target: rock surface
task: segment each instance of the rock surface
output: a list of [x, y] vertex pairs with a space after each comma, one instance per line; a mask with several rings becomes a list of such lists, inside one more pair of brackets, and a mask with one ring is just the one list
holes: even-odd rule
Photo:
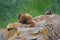
[[[2, 34], [5, 35], [6, 34], [6, 35], [9, 35], [10, 36], [8, 33], [9, 31], [11, 35], [13, 34], [13, 36], [10, 37], [9, 38], [6, 36], [7, 40], [59, 40], [60, 39], [60, 16], [59, 15], [53, 14], [52, 15], [41, 15], [41, 16], [38, 16], [33, 19], [36, 21], [36, 24], [35, 27], [31, 28], [30, 27], [26, 27], [26, 26], [28, 26], [28, 25], [22, 24], [22, 25], [20, 23], [21, 27], [17, 27], [16, 29], [18, 30], [10, 30], [10, 31], [7, 30], [8, 32], [5, 33], [5, 34], [3, 34], [2, 32], [0, 33], [1, 35], [0, 35], [0, 39], [3, 40], [3, 38], [1, 39], [2, 36], [1, 36]], [[25, 28], [24, 25], [25, 25]], [[23, 27], [22, 27], [23, 26]]]

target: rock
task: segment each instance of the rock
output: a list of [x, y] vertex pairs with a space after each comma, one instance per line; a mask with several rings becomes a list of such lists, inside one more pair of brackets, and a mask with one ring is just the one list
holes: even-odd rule
[[[52, 15], [46, 15], [38, 16], [34, 19], [37, 23], [36, 22], [37, 25], [35, 26], [41, 27], [45, 27], [49, 32], [48, 31], [49, 35], [48, 36], [50, 40], [56, 40], [60, 39], [60, 16], [55, 14], [50, 14]], [[53, 30], [54, 30], [54, 31], [53, 32]], [[54, 36], [54, 34], [55, 34], [55, 35]]]
[[[59, 40], [60, 38], [60, 16], [55, 14], [50, 14], [52, 15], [44, 15], [38, 16], [34, 18], [34, 21], [36, 21], [36, 23], [35, 27], [31, 28], [30, 26], [29, 28], [30, 24], [28, 25], [19, 23], [15, 23], [15, 28], [18, 30], [14, 30], [14, 29], [7, 32], [10, 32], [11, 35], [13, 32], [13, 36], [8, 39], [9, 40]], [[5, 39], [6, 36], [2, 31], [0, 34], [0, 38], [1, 40]], [[5, 36], [5, 37], [3, 36], [4, 34]], [[12, 24], [13, 24], [13, 23], [12, 22]], [[16, 26], [16, 24], [17, 24], [17, 25]], [[12, 25], [12, 27], [13, 27], [13, 26]], [[17, 26], [19, 27], [16, 27]], [[2, 39], [2, 37], [3, 37], [3, 38]]]
[[7, 40], [6, 34], [0, 30], [0, 40]]

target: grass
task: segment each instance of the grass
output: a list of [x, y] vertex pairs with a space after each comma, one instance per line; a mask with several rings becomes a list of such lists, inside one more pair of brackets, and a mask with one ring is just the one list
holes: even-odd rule
[[[31, 2], [30, 2], [26, 5], [27, 6], [25, 11], [22, 11], [22, 9], [21, 10], [19, 10], [20, 8], [17, 11], [15, 14], [16, 14], [21, 11], [22, 13], [28, 13], [34, 17], [44, 14], [45, 11], [48, 7], [50, 7], [50, 3], [49, 2], [50, 0], [31, 0]], [[2, 28], [6, 28], [9, 23], [17, 22], [18, 20], [17, 17], [15, 18], [15, 17], [11, 17], [10, 20], [7, 21], [2, 21], [2, 20], [0, 20], [0, 29], [2, 29]], [[58, 14], [60, 14], [60, 11], [59, 10], [55, 12], [57, 12], [56, 14], [58, 13]], [[19, 10], [19, 11], [18, 11]]]

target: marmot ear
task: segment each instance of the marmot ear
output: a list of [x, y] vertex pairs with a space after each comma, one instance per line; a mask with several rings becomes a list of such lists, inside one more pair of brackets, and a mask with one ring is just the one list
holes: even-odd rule
[[19, 14], [18, 16], [18, 20], [20, 18], [22, 14]]

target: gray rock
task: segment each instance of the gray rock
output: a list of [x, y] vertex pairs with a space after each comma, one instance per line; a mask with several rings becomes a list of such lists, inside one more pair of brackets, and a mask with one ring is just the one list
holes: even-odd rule
[[0, 31], [0, 40], [7, 40], [6, 34], [4, 32]]

